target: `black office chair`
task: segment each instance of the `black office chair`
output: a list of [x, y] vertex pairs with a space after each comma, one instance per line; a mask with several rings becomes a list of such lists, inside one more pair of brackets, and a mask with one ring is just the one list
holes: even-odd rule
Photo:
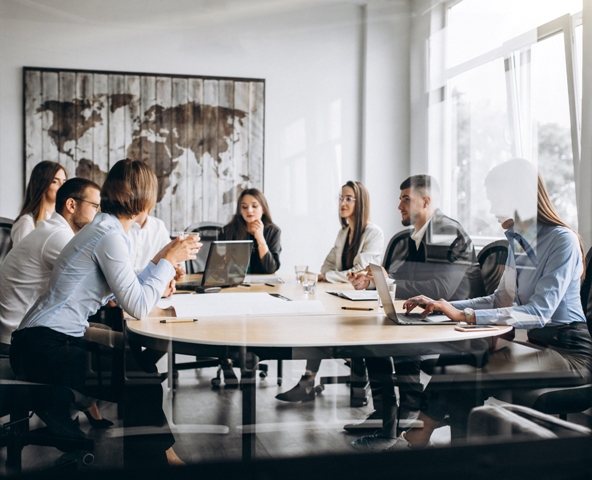
[[12, 247], [12, 243], [10, 235], [12, 226], [14, 221], [8, 218], [0, 217], [0, 265]]
[[504, 271], [508, 253], [508, 241], [504, 239], [493, 242], [485, 246], [479, 253], [477, 259], [480, 268], [483, 281], [483, 285], [485, 290], [485, 295], [489, 295], [493, 293], [499, 284]]
[[184, 230], [187, 232], [197, 232], [200, 236], [200, 241], [203, 245], [198, 254], [196, 259], [186, 261], [186, 269], [188, 274], [203, 273], [209, 252], [211, 243], [216, 240], [217, 240], [223, 229], [223, 224], [215, 222], [203, 222], [192, 224]]
[[[558, 388], [543, 388], [534, 390], [520, 391], [514, 391], [512, 397], [512, 403], [523, 405], [548, 414], [557, 415], [563, 420], [566, 420], [568, 414], [580, 413], [592, 407], [592, 383], [581, 385], [576, 385], [572, 387]], [[592, 247], [586, 255], [586, 264], [587, 268], [585, 278], [582, 284], [580, 293], [582, 305], [587, 321], [588, 330], [592, 333], [592, 273], [587, 270], [591, 267], [592, 253]]]

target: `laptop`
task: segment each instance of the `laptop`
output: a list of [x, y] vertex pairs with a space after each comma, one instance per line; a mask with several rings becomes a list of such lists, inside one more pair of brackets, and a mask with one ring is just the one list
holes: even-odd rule
[[182, 290], [195, 290], [199, 292], [214, 292], [223, 287], [231, 287], [243, 283], [248, 270], [253, 243], [252, 239], [242, 241], [212, 241], [206, 262], [204, 272], [199, 280], [187, 282], [181, 282], [177, 283], [177, 289]]
[[411, 312], [410, 314], [401, 313], [397, 313], [392, 299], [390, 295], [384, 273], [381, 266], [374, 264], [370, 264], [371, 270], [378, 294], [382, 302], [385, 313], [389, 319], [398, 325], [456, 325], [459, 323], [448, 319], [444, 314], [432, 314], [423, 320], [420, 313]]

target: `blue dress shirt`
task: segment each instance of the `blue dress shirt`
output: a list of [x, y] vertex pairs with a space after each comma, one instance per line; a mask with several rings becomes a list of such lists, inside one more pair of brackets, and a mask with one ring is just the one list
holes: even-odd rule
[[586, 322], [580, 299], [580, 278], [583, 272], [583, 263], [577, 235], [568, 228], [538, 224], [534, 224], [520, 236], [510, 228], [506, 233], [509, 243], [509, 252], [504, 273], [497, 289], [492, 295], [465, 301], [451, 302], [456, 309], [471, 308], [475, 310], [476, 324], [497, 324], [529, 329], [567, 324], [574, 322]]
[[130, 242], [121, 224], [115, 216], [99, 212], [92, 222], [84, 227], [64, 248], [55, 263], [48, 287], [27, 313], [20, 324], [19, 329], [34, 327], [47, 327], [70, 336], [82, 337], [88, 325], [87, 319], [114, 296], [118, 304], [128, 313], [134, 317], [141, 318], [148, 314], [158, 302], [166, 286], [175, 275], [174, 266], [162, 258], [157, 265], [152, 262], [137, 276], [134, 272], [130, 254]]

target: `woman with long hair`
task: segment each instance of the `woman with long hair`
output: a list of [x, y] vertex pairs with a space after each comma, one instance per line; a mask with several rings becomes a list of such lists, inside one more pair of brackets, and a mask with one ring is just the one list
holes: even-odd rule
[[33, 168], [29, 182], [26, 189], [24, 204], [18, 216], [11, 229], [11, 237], [13, 245], [15, 245], [37, 227], [37, 222], [49, 219], [55, 210], [56, 195], [57, 191], [67, 179], [67, 174], [64, 168], [56, 162], [48, 161], [42, 161]]
[[[420, 296], [407, 300], [405, 306], [408, 312], [419, 306], [424, 308], [423, 316], [438, 310], [454, 321], [480, 325], [510, 325], [518, 329], [526, 329], [528, 341], [534, 348], [511, 342], [502, 349], [490, 354], [485, 370], [494, 372], [519, 363], [521, 367], [529, 365], [542, 372], [567, 373], [587, 379], [592, 368], [592, 342], [580, 298], [580, 287], [585, 269], [583, 248], [580, 238], [558, 215], [550, 199], [543, 181], [531, 163], [522, 159], [513, 159], [493, 168], [485, 180], [486, 193], [491, 205], [491, 211], [501, 224], [509, 243], [509, 253], [504, 273], [497, 289], [492, 295], [465, 301], [448, 302]], [[440, 391], [433, 396], [429, 384], [425, 392], [428, 399], [417, 419], [423, 422], [423, 428], [410, 430], [397, 438], [391, 449], [423, 448], [427, 445], [434, 430], [448, 414], [454, 439], [465, 434], [469, 411], [496, 392], [474, 388], [476, 391], [456, 390]]]
[[[159, 252], [139, 275], [134, 274], [127, 234], [133, 223], [143, 222], [157, 201], [157, 179], [150, 167], [143, 162], [126, 159], [118, 162], [111, 169], [101, 191], [101, 212], [65, 246], [55, 262], [49, 286], [27, 313], [12, 338], [11, 351], [11, 363], [17, 374], [23, 374], [29, 381], [67, 386], [75, 392], [75, 408], [82, 410], [95, 400], [87, 396], [85, 385], [86, 348], [83, 337], [88, 326], [88, 318], [113, 297], [121, 308], [134, 318], [143, 318], [148, 314], [170, 286], [175, 273], [174, 265], [195, 257], [200, 245], [192, 235], [186, 240], [175, 239]], [[125, 411], [124, 427], [149, 426], [161, 427], [163, 433], [145, 438], [126, 437], [125, 442], [131, 442], [132, 447], [126, 453], [139, 462], [148, 458], [176, 464], [181, 462], [172, 449], [174, 441], [162, 410], [162, 389], [159, 384], [126, 388], [125, 399], [136, 399]], [[54, 433], [61, 436], [84, 437], [76, 422], [70, 418], [70, 403], [59, 402], [46, 411], [36, 412]]]
[[280, 244], [281, 231], [279, 227], [273, 223], [267, 201], [262, 192], [255, 188], [250, 188], [243, 191], [239, 196], [235, 213], [231, 221], [226, 225], [220, 238], [226, 240], [254, 240], [249, 269], [249, 273], [256, 274], [271, 274], [276, 272], [280, 266], [281, 242]]
[[[383, 249], [384, 237], [382, 230], [375, 224], [370, 222], [370, 199], [368, 191], [361, 182], [348, 181], [342, 188], [339, 200], [339, 218], [341, 227], [334, 246], [327, 256], [319, 274], [318, 280], [334, 283], [348, 283], [348, 275], [362, 271], [371, 263], [379, 263]], [[305, 373], [296, 386], [289, 390], [276, 396], [280, 400], [290, 402], [304, 402], [314, 400], [316, 392], [314, 388], [315, 379], [322, 359], [308, 358]]]

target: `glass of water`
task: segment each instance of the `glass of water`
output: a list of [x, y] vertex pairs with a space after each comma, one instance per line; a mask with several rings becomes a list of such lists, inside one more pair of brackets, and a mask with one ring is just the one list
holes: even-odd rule
[[295, 270], [295, 274], [297, 282], [300, 283], [302, 282], [302, 278], [304, 274], [308, 271], [308, 266], [300, 265], [294, 266]]
[[316, 273], [307, 272], [302, 275], [302, 284], [305, 294], [315, 294], [317, 282], [318, 277]]

